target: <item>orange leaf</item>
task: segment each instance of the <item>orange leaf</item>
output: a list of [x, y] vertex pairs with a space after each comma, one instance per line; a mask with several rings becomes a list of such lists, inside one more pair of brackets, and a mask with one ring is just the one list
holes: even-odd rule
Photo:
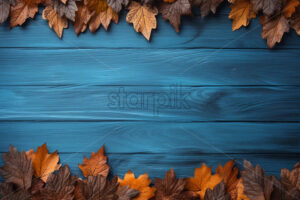
[[195, 192], [203, 199], [205, 194], [206, 189], [210, 188], [212, 191], [214, 187], [215, 186], [222, 181], [222, 179], [218, 174], [212, 175], [211, 174], [211, 167], [207, 167], [206, 164], [203, 164], [200, 168], [196, 168], [194, 173], [194, 177], [185, 179], [187, 180], [186, 188], [187, 190]]
[[296, 9], [300, 4], [300, 2], [297, 0], [288, 0], [282, 11], [283, 15], [287, 18], [289, 18], [295, 13]]
[[34, 18], [35, 15], [38, 11], [38, 6], [39, 2], [38, 1], [26, 0], [18, 0], [15, 5], [11, 7], [10, 16], [10, 27], [12, 28], [18, 25], [21, 25], [25, 22], [27, 18]]
[[110, 168], [108, 164], [107, 166], [107, 156], [103, 155], [105, 150], [103, 145], [98, 151], [97, 153], [92, 152], [90, 158], [91, 159], [88, 159], [85, 157], [84, 156], [83, 163], [78, 165], [82, 172], [85, 177], [90, 176], [96, 176], [100, 174], [101, 175], [105, 177], [107, 177]]
[[97, 14], [97, 13], [92, 17], [89, 23], [89, 28], [91, 32], [95, 32], [100, 26], [102, 24], [106, 31], [108, 28], [112, 20], [116, 23], [118, 23], [119, 18], [118, 13], [114, 12], [112, 8], [109, 6], [107, 6], [106, 10], [102, 11], [101, 12]]
[[135, 177], [134, 173], [129, 170], [125, 175], [123, 180], [119, 178], [118, 181], [120, 183], [119, 187], [125, 186], [129, 186], [132, 189], [140, 191], [139, 195], [136, 197], [132, 199], [135, 200], [147, 200], [152, 198], [153, 197], [154, 197], [156, 189], [153, 187], [149, 187], [149, 186], [151, 183], [151, 179], [148, 178], [148, 174], [143, 174], [136, 178]]
[[39, 178], [45, 182], [46, 182], [49, 175], [60, 168], [61, 164], [58, 164], [59, 160], [59, 157], [57, 151], [54, 152], [50, 154], [49, 155], [46, 143], [41, 146], [37, 150], [35, 154], [33, 149], [32, 149], [26, 152], [27, 157], [31, 159], [32, 161], [34, 172], [35, 177]]

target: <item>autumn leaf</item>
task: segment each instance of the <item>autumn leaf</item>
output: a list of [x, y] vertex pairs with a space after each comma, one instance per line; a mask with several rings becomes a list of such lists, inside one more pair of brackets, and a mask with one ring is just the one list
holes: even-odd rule
[[170, 21], [171, 24], [177, 32], [179, 32], [179, 28], [181, 21], [181, 16], [184, 15], [192, 15], [191, 9], [191, 5], [189, 0], [177, 0], [173, 3], [168, 3], [162, 2], [159, 7], [159, 12], [163, 14], [162, 15], [165, 20]]
[[300, 4], [299, 0], [286, 0], [286, 3], [282, 11], [282, 13], [285, 17], [286, 18], [288, 19], [289, 18], [295, 13], [296, 9]]
[[107, 164], [107, 156], [104, 155], [104, 154], [105, 149], [103, 145], [98, 151], [97, 153], [92, 152], [90, 158], [91, 159], [88, 159], [85, 157], [84, 156], [83, 163], [78, 165], [82, 172], [85, 177], [92, 176], [103, 175], [101, 176], [107, 177], [109, 172], [110, 167]]
[[196, 192], [201, 198], [202, 199], [204, 198], [205, 192], [208, 188], [213, 189], [216, 185], [222, 181], [222, 179], [218, 174], [212, 175], [211, 174], [211, 167], [207, 167], [204, 163], [200, 168], [196, 168], [194, 173], [194, 177], [186, 179], [187, 183], [186, 185], [186, 189], [190, 191]]
[[287, 169], [282, 169], [281, 172], [281, 181], [286, 192], [285, 194], [287, 199], [299, 199], [300, 197], [300, 163], [297, 163], [294, 167], [292, 171], [290, 171]]
[[218, 7], [224, 0], [201, 0], [200, 3], [200, 10], [202, 18], [206, 16], [211, 12], [214, 14], [216, 13], [216, 10]]
[[162, 0], [167, 3], [172, 3], [176, 1], [177, 0]]
[[129, 170], [125, 175], [123, 180], [119, 178], [118, 181], [120, 183], [120, 187], [124, 186], [128, 186], [132, 189], [136, 190], [140, 192], [138, 196], [132, 199], [135, 200], [147, 200], [152, 198], [153, 197], [154, 197], [156, 189], [153, 187], [148, 186], [151, 184], [151, 179], [148, 178], [148, 174], [143, 174], [136, 178], [135, 177], [134, 173]]
[[122, 4], [125, 8], [129, 3], [129, 0], [107, 0], [107, 4], [112, 8], [114, 12], [119, 13], [121, 10], [122, 8]]
[[49, 6], [43, 10], [43, 14], [42, 15], [43, 19], [48, 20], [48, 24], [50, 28], [53, 28], [57, 35], [61, 38], [63, 33], [63, 29], [68, 27], [68, 22], [66, 18], [64, 17], [60, 17], [56, 11], [54, 10]]
[[183, 191], [185, 187], [185, 180], [183, 179], [177, 179], [175, 175], [175, 173], [173, 169], [170, 169], [166, 174], [164, 179], [155, 179], [155, 185], [154, 185], [157, 190], [156, 195], [156, 200], [160, 200], [164, 199], [173, 200], [182, 199]]
[[99, 13], [94, 15], [91, 19], [89, 23], [89, 29], [91, 32], [95, 32], [100, 26], [102, 23], [102, 25], [107, 31], [110, 24], [112, 20], [113, 21], [116, 23], [118, 23], [119, 18], [118, 14], [114, 12], [110, 6], [109, 6], [105, 9], [107, 10], [102, 11]]
[[14, 6], [11, 6], [10, 13], [10, 27], [12, 28], [18, 25], [22, 25], [28, 18], [34, 18], [35, 15], [38, 11], [38, 4], [40, 3], [39, 0], [17, 0]]
[[233, 31], [237, 30], [243, 26], [248, 26], [251, 20], [251, 19], [256, 18], [256, 14], [253, 10], [252, 4], [251, 4], [250, 0], [236, 0], [236, 2], [229, 7], [231, 7], [231, 11], [229, 15], [229, 19], [233, 19], [232, 28]]
[[75, 0], [68, 0], [66, 4], [63, 3], [59, 0], [52, 0], [53, 4], [53, 9], [58, 13], [59, 17], [65, 17], [70, 20], [74, 22], [75, 20], [76, 12], [78, 9]]
[[9, 153], [3, 154], [3, 160], [5, 165], [2, 167], [0, 167], [0, 171], [6, 183], [12, 183], [25, 190], [29, 189], [31, 186], [32, 179], [33, 173], [32, 163], [30, 159], [28, 159], [25, 152], [23, 151], [19, 153], [16, 148], [11, 145], [8, 152]]
[[99, 14], [101, 12], [106, 11], [106, 10], [108, 6], [106, 0], [89, 0], [87, 4], [88, 9], [92, 12], [96, 12], [94, 13]]
[[74, 185], [77, 179], [77, 177], [71, 176], [71, 173], [69, 168], [68, 165], [64, 165], [66, 166], [61, 167], [58, 172], [57, 174], [52, 173], [48, 178], [46, 184], [46, 185], [41, 191], [41, 195], [42, 199], [52, 200], [56, 199], [65, 200], [73, 200], [74, 194], [73, 194], [75, 187]]
[[28, 200], [30, 199], [30, 195], [26, 190], [22, 189], [14, 189], [13, 185], [9, 183], [0, 183], [0, 199], [3, 200]]
[[1, 24], [6, 21], [9, 15], [10, 11], [11, 4], [12, 5], [16, 4], [15, 3], [15, 1], [13, 0], [0, 0], [0, 11], [1, 9], [0, 16], [0, 24]]
[[141, 32], [148, 41], [150, 38], [152, 29], [156, 29], [157, 24], [156, 21], [156, 17], [155, 17], [158, 13], [158, 12], [157, 8], [148, 6], [149, 5], [142, 5], [138, 2], [132, 1], [128, 7], [129, 11], [126, 17], [126, 21], [129, 23], [132, 23], [136, 32]]
[[54, 152], [50, 154], [48, 154], [48, 151], [46, 143], [44, 143], [40, 148], [39, 146], [35, 154], [33, 149], [32, 149], [27, 152], [26, 152], [28, 159], [29, 157], [32, 161], [33, 168], [34, 170], [34, 174], [36, 178], [39, 178], [45, 182], [46, 182], [49, 175], [60, 168], [61, 164], [58, 164], [59, 160], [59, 157], [57, 151]]
[[226, 189], [224, 181], [221, 182], [215, 186], [213, 190], [212, 190], [209, 188], [207, 189], [205, 193], [204, 200], [229, 200], [231, 199], [229, 194], [226, 191]]
[[299, 36], [300, 34], [300, 5], [296, 10], [296, 11], [292, 17], [290, 21], [290, 26], [296, 31]]
[[277, 11], [281, 10], [282, 2], [282, 0], [251, 0], [251, 1], [253, 5], [253, 9], [256, 13], [257, 12], [261, 10], [262, 10], [265, 15], [271, 15], [275, 13]]
[[118, 200], [130, 200], [138, 195], [140, 192], [137, 190], [132, 189], [128, 186], [124, 186], [122, 187], [118, 187], [116, 194], [118, 195]]
[[93, 13], [89, 11], [88, 7], [85, 5], [84, 1], [80, 1], [82, 2], [77, 3], [78, 10], [77, 10], [75, 18], [75, 22], [73, 24], [76, 34], [78, 35], [82, 32], [85, 32], [87, 25], [91, 18], [93, 14]]

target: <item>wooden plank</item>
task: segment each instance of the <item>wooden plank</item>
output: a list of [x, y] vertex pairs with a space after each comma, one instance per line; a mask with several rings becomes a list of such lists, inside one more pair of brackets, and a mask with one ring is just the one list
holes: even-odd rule
[[[232, 32], [232, 21], [225, 15], [209, 16], [203, 20], [200, 16], [190, 17], [183, 17], [180, 33], [176, 33], [172, 26], [159, 15], [158, 20], [157, 30], [153, 31], [150, 43], [140, 34], [135, 32], [132, 26], [125, 21], [125, 12], [121, 15], [119, 24], [115, 24], [111, 25], [110, 29], [107, 33], [102, 26], [99, 31], [95, 34], [87, 32], [77, 37], [71, 24], [69, 28], [64, 31], [63, 39], [59, 39], [53, 30], [48, 27], [48, 23], [41, 18], [41, 9], [39, 14], [34, 20], [30, 20], [22, 27], [17, 27], [11, 30], [8, 22], [0, 26], [0, 47], [30, 47], [85, 48], [222, 48], [267, 48], [266, 41], [261, 38], [261, 26], [258, 18], [252, 21], [250, 27], [242, 29], [238, 31]], [[299, 48], [300, 44], [300, 40], [293, 29], [290, 33], [284, 36], [283, 41], [277, 48]], [[228, 7], [225, 12], [229, 13]]]
[[162, 49], [96, 49], [72, 49], [25, 49], [0, 49], [0, 85], [66, 85], [70, 84], [81, 85], [164, 85], [168, 86], [176, 84], [187, 85], [300, 85], [300, 50], [271, 51], [267, 50], [224, 50], [218, 51], [203, 49], [170, 50]]
[[[220, 162], [222, 165], [231, 159], [236, 159], [238, 167], [242, 170], [241, 166], [244, 158], [256, 164], [260, 164], [264, 168], [266, 173], [270, 175], [280, 175], [281, 168], [285, 168], [292, 169], [295, 163], [299, 161], [299, 155], [285, 154], [226, 154], [228, 155], [216, 154], [179, 155], [169, 154], [108, 154], [108, 160], [113, 175], [118, 175], [123, 178], [124, 174], [130, 169], [137, 175], [139, 175], [148, 172], [150, 177], [151, 178], [164, 177], [166, 171], [173, 167], [178, 177], [182, 177], [193, 176], [195, 168], [200, 167], [204, 161], [208, 165], [213, 167], [214, 171]], [[73, 174], [81, 175], [82, 178], [80, 169], [78, 168], [78, 164], [81, 163], [84, 156], [90, 156], [90, 152], [86, 153], [73, 153], [69, 154], [59, 153], [61, 159], [61, 163], [69, 165]], [[4, 165], [1, 158], [0, 166]]]
[[154, 122], [150, 123], [142, 122], [86, 122], [84, 123], [75, 122], [0, 122], [0, 152], [6, 152], [11, 143], [19, 149], [29, 150], [31, 148], [35, 149], [46, 141], [51, 151], [57, 149], [61, 152], [69, 153], [76, 152], [89, 152], [96, 151], [105, 143], [107, 153], [149, 154], [153, 153], [192, 154], [219, 153], [224, 153], [228, 154], [233, 153], [253, 153], [278, 154], [282, 153], [291, 154], [300, 153], [300, 139], [299, 135], [300, 123], [170, 123]]
[[213, 122], [218, 121], [250, 121], [254, 122], [259, 121], [281, 122], [283, 121], [300, 122], [300, 87], [223, 87], [180, 87], [128, 86], [129, 87], [120, 86], [13, 86], [7, 87], [3, 85], [0, 89], [1, 113], [0, 120], [7, 120], [11, 121], [18, 120], [71, 121], [114, 121], [118, 120], [149, 121], [165, 121], [180, 122], [209, 121]]

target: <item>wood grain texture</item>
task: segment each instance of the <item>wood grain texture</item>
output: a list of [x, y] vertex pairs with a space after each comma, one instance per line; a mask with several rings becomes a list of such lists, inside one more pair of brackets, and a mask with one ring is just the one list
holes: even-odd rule
[[116, 49], [16, 49], [0, 49], [0, 85], [94, 85], [161, 85], [168, 86], [177, 84], [194, 86], [197, 85], [213, 85], [217, 86], [228, 85], [300, 85], [300, 50], [259, 50], [255, 49], [249, 50], [231, 50], [185, 49]]

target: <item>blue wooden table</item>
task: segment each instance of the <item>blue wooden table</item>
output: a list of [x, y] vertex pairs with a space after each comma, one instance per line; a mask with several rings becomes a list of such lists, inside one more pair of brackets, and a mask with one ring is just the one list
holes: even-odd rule
[[152, 38], [149, 43], [125, 21], [125, 13], [121, 14], [119, 25], [112, 24], [108, 33], [102, 28], [95, 34], [85, 33], [77, 37], [71, 24], [60, 40], [41, 17], [41, 10], [35, 20], [30, 20], [23, 26], [10, 30], [8, 23], [0, 26], [0, 152], [7, 152], [10, 143], [22, 150], [34, 149], [46, 142], [51, 152], [58, 148], [62, 164], [68, 163], [74, 173], [80, 174], [78, 163], [92, 151], [97, 151], [104, 143], [113, 174], [123, 175], [129, 169], [138, 174], [148, 172], [151, 177], [162, 177], [169, 168], [173, 168], [180, 177], [193, 175], [193, 168], [198, 167], [204, 162], [215, 167], [231, 159], [236, 159], [239, 166], [243, 158], [265, 167], [267, 174], [280, 175], [280, 168], [291, 168], [300, 158], [300, 39], [293, 30], [285, 36], [282, 43], [272, 50], [267, 49], [266, 41], [261, 38], [261, 27], [258, 19], [254, 20], [249, 28], [231, 32], [231, 22], [227, 17], [229, 9], [225, 4], [215, 16], [210, 16], [204, 19], [197, 15], [193, 18], [184, 16], [180, 33], [176, 33], [170, 25], [158, 15], [158, 28], [152, 34]]

